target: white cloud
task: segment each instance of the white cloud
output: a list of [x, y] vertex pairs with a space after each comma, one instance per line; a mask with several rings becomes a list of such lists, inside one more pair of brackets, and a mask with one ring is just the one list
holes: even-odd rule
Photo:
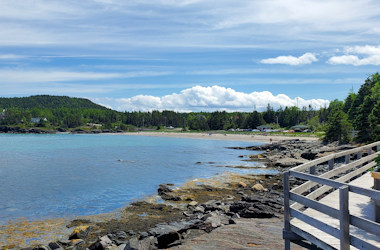
[[25, 58], [25, 56], [10, 54], [0, 54], [0, 60], [14, 60], [21, 59]]
[[238, 92], [232, 89], [215, 85], [210, 87], [195, 86], [191, 88], [185, 89], [180, 92], [160, 97], [148, 95], [139, 95], [129, 98], [112, 99], [110, 98], [103, 98], [91, 99], [96, 102], [105, 104], [121, 111], [133, 111], [172, 110], [184, 112], [197, 111], [213, 111], [217, 110], [238, 111], [251, 111], [255, 109], [261, 111], [266, 109], [268, 103], [276, 109], [281, 107], [290, 106], [296, 106], [298, 101], [298, 107], [307, 107], [310, 105], [314, 108], [320, 108], [329, 105], [329, 100], [317, 99], [306, 100], [300, 97], [293, 99], [284, 94], [274, 95], [269, 91], [248, 93]]
[[275, 58], [270, 58], [261, 60], [260, 62], [266, 64], [280, 64], [297, 65], [310, 64], [313, 62], [319, 61], [318, 60], [314, 54], [308, 52], [299, 57], [289, 56], [279, 56]]
[[45, 70], [20, 70], [6, 69], [4, 70], [0, 70], [0, 77], [3, 83], [33, 83], [56, 82], [83, 81], [102, 80], [106, 79], [123, 78], [129, 78], [148, 77], [168, 75], [172, 72], [160, 71], [135, 71], [122, 73], [88, 72], [65, 71]]
[[[345, 55], [331, 57], [327, 62], [327, 63], [332, 64], [342, 64], [358, 66], [365, 65], [380, 65], [380, 45], [378, 46], [373, 46], [368, 45], [364, 46], [359, 46], [349, 47], [345, 48]], [[358, 57], [362, 55], [362, 58]]]

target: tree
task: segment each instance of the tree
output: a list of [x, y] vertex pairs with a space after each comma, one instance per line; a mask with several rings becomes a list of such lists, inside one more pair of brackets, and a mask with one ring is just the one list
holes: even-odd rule
[[372, 110], [371, 114], [369, 115], [370, 131], [371, 140], [374, 141], [380, 141], [380, 100], [378, 100], [376, 104]]
[[349, 142], [350, 138], [349, 134], [352, 129], [351, 125], [348, 121], [348, 116], [341, 109], [337, 108], [336, 108], [334, 109], [333, 109], [329, 116], [328, 121], [327, 130], [325, 135], [324, 140], [329, 142], [338, 141], [340, 142], [338, 143], [345, 143]]

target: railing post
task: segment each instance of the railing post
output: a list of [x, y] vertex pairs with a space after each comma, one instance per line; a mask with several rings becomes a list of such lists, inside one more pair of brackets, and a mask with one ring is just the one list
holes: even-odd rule
[[349, 227], [350, 223], [349, 218], [349, 187], [345, 185], [339, 188], [339, 194], [340, 212], [339, 216], [340, 224], [340, 249], [343, 250], [349, 250], [350, 248], [350, 238]]
[[[315, 166], [311, 166], [310, 169], [310, 173], [311, 175], [315, 175], [316, 173], [316, 166], [314, 165]], [[313, 189], [312, 187], [310, 191], [313, 192], [316, 188], [317, 187], [313, 187]]]
[[332, 170], [334, 167], [334, 159], [332, 159], [328, 161], [329, 169], [330, 170]]
[[350, 155], [345, 155], [345, 164], [348, 164], [350, 161]]
[[359, 151], [357, 154], [357, 159], [361, 159], [362, 157], [362, 151]]
[[371, 155], [372, 153], [372, 148], [369, 148], [368, 151], [368, 155]]
[[379, 152], [380, 150], [380, 145], [377, 145], [376, 147], [376, 151]]
[[[290, 205], [289, 196], [290, 191], [289, 186], [289, 171], [285, 171], [283, 175], [283, 183], [284, 203], [284, 228], [285, 232], [290, 232]], [[285, 238], [285, 250], [290, 250], [290, 239]]]

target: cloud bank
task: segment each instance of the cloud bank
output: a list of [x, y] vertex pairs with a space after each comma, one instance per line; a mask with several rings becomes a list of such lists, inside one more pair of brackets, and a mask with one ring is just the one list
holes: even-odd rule
[[344, 53], [345, 51], [345, 55], [331, 57], [327, 62], [331, 64], [341, 64], [358, 66], [365, 65], [380, 65], [380, 45], [378, 46], [373, 46], [367, 45], [365, 46], [359, 46], [349, 47], [345, 48]]
[[310, 64], [313, 62], [319, 61], [318, 60], [314, 54], [308, 52], [299, 57], [289, 56], [279, 56], [275, 58], [270, 58], [261, 60], [260, 62], [266, 64], [280, 64], [297, 65]]
[[329, 100], [317, 99], [306, 100], [300, 97], [292, 99], [286, 95], [282, 94], [274, 95], [269, 91], [248, 93], [238, 92], [233, 89], [215, 85], [210, 87], [195, 86], [191, 88], [185, 89], [180, 92], [160, 97], [148, 95], [138, 95], [130, 98], [110, 99], [112, 98], [92, 99], [94, 101], [121, 111], [141, 111], [164, 110], [172, 110], [181, 112], [214, 111], [218, 110], [235, 111], [241, 111], [250, 112], [254, 110], [264, 111], [269, 103], [275, 110], [281, 107], [290, 106], [307, 107], [311, 105], [315, 110], [329, 105]]

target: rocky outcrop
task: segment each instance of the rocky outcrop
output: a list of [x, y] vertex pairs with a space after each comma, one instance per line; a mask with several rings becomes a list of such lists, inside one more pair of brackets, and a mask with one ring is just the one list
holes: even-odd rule
[[265, 162], [267, 167], [278, 168], [291, 168], [302, 164], [306, 162], [326, 155], [332, 152], [338, 152], [342, 150], [346, 150], [354, 147], [347, 145], [328, 144], [327, 145], [320, 142], [316, 142], [302, 141], [298, 139], [286, 141], [258, 146], [240, 147], [231, 147], [234, 149], [241, 149], [257, 151], [264, 151], [256, 154], [249, 155], [249, 159], [253, 161], [258, 161]]

